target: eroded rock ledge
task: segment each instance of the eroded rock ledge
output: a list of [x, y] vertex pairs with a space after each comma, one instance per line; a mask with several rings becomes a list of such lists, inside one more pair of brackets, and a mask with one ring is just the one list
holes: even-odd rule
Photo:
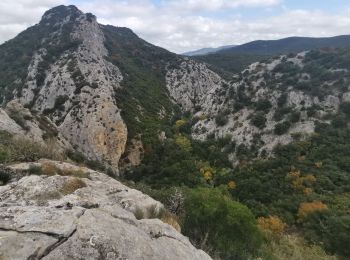
[[[162, 209], [163, 205], [137, 190], [132, 189], [101, 173], [67, 163], [42, 160], [37, 163], [24, 163], [11, 166], [10, 172], [22, 173], [23, 177], [18, 180], [18, 176], [4, 186], [0, 186], [0, 259], [130, 259], [211, 259], [206, 253], [193, 247], [187, 238], [177, 232], [174, 228], [158, 219], [146, 219], [150, 211], [158, 211]], [[145, 218], [140, 220], [136, 219], [136, 212], [141, 213]], [[36, 168], [36, 175], [27, 175], [28, 170], [33, 173]], [[46, 168], [44, 173], [39, 171], [40, 167]], [[55, 170], [60, 171], [60, 175], [54, 174]]]

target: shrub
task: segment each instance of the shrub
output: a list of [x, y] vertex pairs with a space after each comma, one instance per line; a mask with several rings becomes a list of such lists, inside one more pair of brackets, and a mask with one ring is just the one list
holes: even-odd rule
[[11, 110], [7, 111], [10, 118], [16, 122], [23, 130], [28, 131], [31, 129], [27, 126], [26, 120], [21, 112], [20, 112], [16, 110], [10, 109]]
[[60, 111], [64, 111], [65, 110], [64, 103], [70, 98], [66, 95], [59, 95], [61, 96], [57, 96], [56, 101], [55, 99], [54, 109], [56, 109]]
[[257, 111], [262, 111], [267, 112], [272, 106], [271, 102], [270, 101], [266, 99], [261, 99], [263, 100], [258, 100], [256, 104], [255, 105]]
[[301, 116], [301, 113], [298, 111], [294, 111], [296, 112], [292, 112], [289, 117], [290, 122], [295, 123], [299, 121]]
[[9, 172], [5, 169], [4, 168], [0, 168], [0, 185], [4, 185], [10, 180], [10, 176]]
[[258, 112], [260, 113], [256, 113], [251, 119], [251, 122], [252, 124], [260, 129], [261, 129], [265, 128], [266, 124], [266, 118], [264, 114], [265, 113]]
[[61, 190], [61, 193], [65, 195], [71, 194], [72, 193], [79, 189], [83, 188], [87, 186], [86, 183], [79, 178], [73, 178], [68, 180], [64, 183], [64, 184]]
[[0, 163], [6, 163], [9, 159], [10, 155], [9, 154], [9, 150], [5, 147], [0, 146]]
[[218, 126], [224, 126], [228, 123], [228, 119], [227, 116], [221, 113], [220, 113], [215, 117], [215, 121]]
[[29, 174], [36, 175], [42, 175], [43, 173], [42, 167], [40, 166], [34, 165], [30, 165], [29, 170], [28, 169]]
[[350, 102], [343, 102], [340, 106], [341, 111], [347, 115], [349, 118], [350, 116]]
[[301, 203], [298, 210], [298, 218], [301, 220], [305, 218], [309, 215], [315, 212], [319, 211], [323, 211], [328, 209], [327, 205], [319, 201], [315, 201], [313, 202], [309, 202]]
[[60, 168], [53, 163], [49, 162], [46, 162], [42, 164], [41, 168], [42, 174], [48, 175], [51, 176], [55, 175], [66, 176], [71, 176], [79, 178], [89, 178], [89, 173], [87, 172], [85, 172], [81, 169], [64, 168]]
[[258, 226], [263, 230], [271, 231], [272, 233], [277, 234], [281, 234], [283, 233], [286, 226], [286, 225], [279, 217], [275, 216], [271, 216], [267, 217], [259, 217], [258, 220]]
[[52, 163], [48, 162], [44, 162], [46, 163], [43, 163], [41, 167], [42, 173], [42, 174], [50, 176], [52, 176], [60, 173], [61, 171], [57, 166]]
[[268, 251], [268, 257], [262, 259], [289, 259], [294, 260], [298, 259], [307, 260], [335, 260], [339, 259], [335, 256], [331, 256], [326, 253], [322, 247], [313, 244], [309, 245], [303, 238], [299, 236], [294, 234], [290, 235], [276, 236], [270, 236], [268, 245], [265, 251]]
[[343, 128], [347, 127], [347, 121], [345, 116], [341, 115], [336, 115], [338, 116], [335, 116], [331, 123], [335, 128]]
[[350, 245], [350, 218], [348, 213], [339, 214], [339, 212], [328, 210], [319, 210], [307, 216], [303, 221], [303, 227], [306, 231], [304, 233], [307, 239], [313, 243], [321, 243], [326, 250], [331, 253], [339, 255], [341, 259], [348, 259], [350, 252], [349, 243]]
[[192, 148], [190, 140], [186, 137], [180, 134], [175, 137], [175, 143], [182, 149], [187, 152], [193, 151], [192, 150]]
[[256, 225], [255, 218], [248, 208], [239, 203], [232, 200], [217, 189], [199, 188], [188, 191], [186, 201], [186, 215], [184, 219], [183, 230], [185, 235], [189, 236], [194, 243], [203, 249], [209, 249], [214, 248], [220, 254], [222, 258], [234, 258], [247, 257], [247, 252], [253, 252], [260, 247], [262, 240], [261, 235]]
[[274, 131], [275, 134], [278, 135], [282, 135], [288, 132], [289, 129], [291, 125], [289, 122], [286, 121], [281, 123], [276, 124]]
[[167, 224], [168, 224], [174, 228], [179, 232], [181, 232], [181, 226], [179, 225], [179, 221], [176, 215], [172, 214], [168, 212], [166, 212], [162, 218], [161, 216], [161, 221]]

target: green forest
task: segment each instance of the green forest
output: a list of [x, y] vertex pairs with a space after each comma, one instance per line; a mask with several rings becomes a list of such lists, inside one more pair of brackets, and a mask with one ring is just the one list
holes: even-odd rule
[[[288, 145], [276, 147], [271, 158], [265, 159], [256, 159], [249, 149], [241, 149], [239, 164], [233, 167], [227, 156], [236, 148], [229, 136], [218, 140], [213, 138], [203, 142], [191, 139], [189, 129], [195, 119], [184, 117], [173, 121], [173, 127], [167, 131], [168, 139], [151, 144], [147, 147], [142, 165], [125, 171], [125, 178], [138, 188], [164, 203], [180, 224], [185, 235], [189, 236], [192, 242], [212, 255], [227, 259], [254, 259], [260, 257], [264, 259], [281, 259], [303, 252], [305, 259], [333, 259], [333, 255], [341, 259], [348, 259], [350, 252], [348, 246], [350, 242], [350, 147], [350, 131], [347, 126], [349, 116], [345, 108], [341, 113], [335, 117], [331, 124], [317, 124], [315, 133], [308, 136], [294, 135], [294, 141]], [[174, 209], [174, 197], [180, 197], [176, 209]], [[343, 123], [339, 124], [338, 118], [343, 118]]]

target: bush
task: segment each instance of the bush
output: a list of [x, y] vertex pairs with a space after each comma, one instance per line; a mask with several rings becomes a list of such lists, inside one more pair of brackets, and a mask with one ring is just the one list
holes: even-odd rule
[[343, 102], [340, 106], [341, 111], [345, 113], [349, 118], [350, 116], [350, 102]]
[[297, 259], [308, 260], [337, 260], [338, 258], [334, 256], [327, 255], [322, 247], [315, 245], [310, 245], [301, 237], [297, 235], [293, 234], [286, 235], [280, 236], [275, 236], [269, 235], [269, 242], [267, 248], [263, 251], [267, 251], [267, 257], [262, 259], [289, 259], [293, 260]]
[[268, 100], [264, 99], [262, 100], [258, 100], [258, 101], [255, 106], [257, 111], [263, 111], [267, 112], [272, 106], [271, 102]]
[[4, 168], [0, 168], [0, 185], [4, 185], [10, 180], [10, 176], [9, 172], [5, 169]]
[[217, 189], [198, 188], [189, 191], [185, 202], [186, 212], [183, 227], [184, 234], [190, 237], [193, 242], [201, 248], [209, 251], [213, 248], [223, 259], [229, 259], [248, 258], [248, 252], [254, 252], [258, 250], [262, 242], [262, 237], [257, 227], [255, 219], [253, 215], [248, 208], [239, 203], [232, 200]]
[[289, 121], [293, 123], [296, 123], [300, 120], [301, 114], [299, 111], [294, 111], [296, 112], [292, 112], [289, 117]]
[[251, 122], [252, 124], [260, 129], [261, 129], [265, 128], [266, 124], [266, 118], [264, 114], [264, 113], [259, 112], [254, 115], [253, 116], [251, 120]]
[[340, 215], [338, 212], [330, 211], [319, 211], [313, 214], [310, 214], [303, 222], [303, 226], [305, 230], [305, 235], [307, 239], [314, 243], [320, 241], [328, 252], [342, 256], [346, 259], [350, 256], [350, 250], [349, 246], [350, 242], [350, 217], [348, 214], [344, 214]]
[[228, 119], [227, 116], [223, 115], [225, 114], [220, 113], [215, 117], [215, 121], [218, 126], [223, 126], [227, 124], [228, 123]]
[[69, 98], [67, 95], [61, 95], [57, 97], [55, 101], [54, 108], [55, 109], [56, 109], [60, 111], [64, 111], [65, 109], [64, 105], [65, 103]]
[[341, 115], [337, 115], [336, 118], [335, 116], [331, 123], [335, 128], [343, 128], [347, 127], [347, 121], [345, 116]]
[[72, 178], [74, 179], [70, 179], [65, 182], [61, 190], [61, 193], [65, 195], [67, 195], [72, 193], [77, 190], [81, 188], [83, 188], [87, 186], [86, 183], [79, 178]]
[[291, 125], [289, 122], [286, 121], [275, 125], [274, 133], [277, 135], [282, 135], [288, 132], [289, 129]]

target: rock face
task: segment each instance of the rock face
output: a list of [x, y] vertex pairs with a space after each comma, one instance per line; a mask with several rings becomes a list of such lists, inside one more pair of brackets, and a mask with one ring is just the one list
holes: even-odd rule
[[[91, 159], [104, 161], [113, 166], [117, 166], [121, 155], [124, 151], [127, 138], [127, 128], [120, 114], [120, 110], [113, 98], [116, 90], [120, 87], [120, 81], [124, 78], [118, 68], [104, 59], [108, 54], [104, 44], [104, 36], [94, 16], [90, 14], [84, 14], [73, 6], [56, 8], [45, 13], [39, 26], [50, 28], [50, 33], [42, 40], [51, 43], [55, 38], [64, 41], [66, 36], [76, 46], [52, 55], [48, 46], [43, 47], [36, 52], [28, 69], [27, 81], [21, 91], [17, 93], [17, 98], [21, 103], [42, 114], [49, 115], [61, 134], [69, 141], [71, 145]], [[64, 46], [62, 41], [59, 46]]]
[[[115, 180], [101, 173], [65, 163], [44, 160], [31, 164], [25, 163], [11, 166], [12, 171], [23, 173], [23, 177], [0, 187], [0, 259], [7, 259], [152, 259], [211, 259], [208, 255], [192, 246], [188, 239], [179, 233], [172, 227], [157, 219], [146, 219], [149, 212], [160, 211], [163, 206], [158, 202], [136, 190], [131, 189]], [[50, 167], [65, 172], [66, 176], [54, 175], [24, 175], [29, 168], [34, 166], [46, 168]], [[145, 219], [138, 220], [134, 215], [141, 214]]]
[[189, 111], [193, 112], [196, 110], [205, 110], [202, 112], [211, 113], [219, 112], [221, 101], [219, 92], [226, 83], [219, 75], [208, 69], [206, 65], [199, 63], [189, 59], [184, 59], [178, 68], [169, 70], [166, 75], [166, 82], [170, 95], [181, 107], [185, 111]]
[[[217, 74], [211, 71], [204, 65], [188, 60], [183, 62], [180, 67], [167, 71], [167, 85], [170, 94], [176, 103], [180, 104], [184, 111], [192, 111], [198, 119], [196, 124], [192, 128], [192, 135], [194, 139], [205, 140], [209, 135], [218, 138], [229, 138], [236, 143], [236, 148], [243, 146], [253, 151], [258, 156], [262, 154], [269, 154], [279, 144], [287, 144], [293, 141], [293, 136], [298, 135], [302, 137], [314, 132], [317, 123], [330, 123], [330, 118], [339, 112], [339, 108], [342, 103], [349, 101], [349, 76], [347, 64], [341, 60], [343, 54], [334, 52], [325, 53], [303, 52], [293, 55], [285, 55], [262, 62], [252, 64], [238, 75], [233, 76], [231, 81], [224, 80]], [[330, 56], [338, 62], [324, 66]], [[236, 160], [237, 149], [232, 151], [232, 161]]]
[[23, 107], [20, 103], [15, 100], [9, 102], [4, 110], [0, 108], [0, 131], [4, 131], [9, 133], [17, 137], [23, 138], [27, 138], [39, 144], [44, 146], [50, 142], [50, 145], [54, 145], [57, 149], [64, 150], [72, 148], [70, 144], [63, 136], [59, 131], [54, 123], [50, 119], [45, 116], [41, 115], [35, 115], [28, 109]]

